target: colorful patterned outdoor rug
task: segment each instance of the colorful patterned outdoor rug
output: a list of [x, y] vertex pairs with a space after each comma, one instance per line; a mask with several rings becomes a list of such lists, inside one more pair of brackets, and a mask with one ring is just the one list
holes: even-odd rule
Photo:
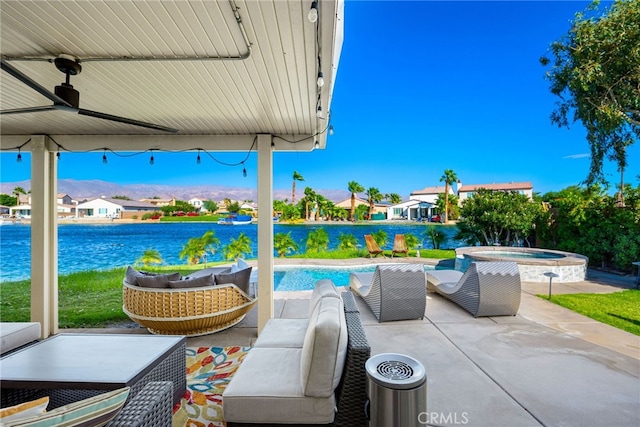
[[227, 424], [223, 421], [222, 406], [222, 393], [251, 347], [230, 346], [232, 347], [187, 347], [186, 352], [187, 382], [187, 389], [183, 398], [173, 407], [173, 427], [223, 427]]

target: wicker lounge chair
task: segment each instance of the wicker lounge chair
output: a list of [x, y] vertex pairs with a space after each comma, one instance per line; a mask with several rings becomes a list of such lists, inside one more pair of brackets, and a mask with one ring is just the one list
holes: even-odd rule
[[379, 246], [375, 240], [372, 235], [368, 234], [364, 236], [368, 252], [369, 252], [369, 257], [372, 258], [378, 255], [382, 255], [385, 259], [386, 257], [383, 252], [383, 251]]
[[413, 319], [420, 319], [424, 317], [426, 306], [426, 287], [424, 267], [422, 264], [384, 264], [376, 266], [375, 273], [350, 273], [350, 286], [354, 293], [364, 299], [379, 322]]
[[517, 264], [513, 262], [479, 262], [470, 264], [465, 274], [452, 270], [441, 270], [427, 271], [426, 276], [429, 287], [471, 313], [474, 317], [512, 315], [517, 315], [521, 298], [521, 282]]
[[233, 284], [225, 284], [193, 288], [174, 288], [168, 289], [146, 288], [130, 284], [123, 280], [123, 311], [134, 321], [147, 329], [154, 334], [194, 336], [210, 334], [230, 328], [240, 322], [253, 307], [257, 300], [251, 297]]
[[405, 257], [408, 257], [408, 250], [404, 234], [396, 234], [394, 238], [394, 243], [391, 255], [392, 259], [395, 254], [404, 254]]

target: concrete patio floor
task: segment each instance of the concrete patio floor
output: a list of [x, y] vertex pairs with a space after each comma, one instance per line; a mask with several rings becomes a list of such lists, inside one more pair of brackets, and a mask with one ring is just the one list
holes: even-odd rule
[[[420, 361], [426, 368], [428, 389], [427, 425], [438, 426], [466, 425], [483, 427], [506, 426], [640, 426], [640, 337], [603, 324], [558, 306], [534, 295], [548, 293], [548, 283], [523, 283], [521, 304], [518, 316], [475, 318], [454, 304], [433, 293], [428, 293], [425, 319], [418, 320], [378, 323], [364, 301], [357, 298], [365, 331], [373, 354], [390, 352], [408, 355]], [[251, 346], [257, 337], [257, 317], [255, 308], [238, 326], [213, 335], [189, 338], [187, 346], [223, 346], [234, 345]], [[567, 284], [553, 284], [553, 293], [600, 292], [614, 292], [635, 287], [634, 279], [590, 270], [588, 279], [582, 282]], [[275, 292], [275, 316], [288, 318], [307, 317], [309, 292]], [[143, 329], [129, 332], [146, 333]], [[405, 262], [406, 258], [393, 261]]]

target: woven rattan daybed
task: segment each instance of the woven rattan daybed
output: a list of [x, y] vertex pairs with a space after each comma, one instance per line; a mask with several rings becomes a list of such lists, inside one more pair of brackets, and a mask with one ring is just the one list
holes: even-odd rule
[[231, 283], [193, 288], [148, 288], [130, 284], [124, 279], [123, 284], [123, 310], [133, 321], [146, 328], [153, 334], [195, 336], [208, 334], [220, 331], [231, 327], [242, 321], [257, 301], [244, 292], [235, 285]]

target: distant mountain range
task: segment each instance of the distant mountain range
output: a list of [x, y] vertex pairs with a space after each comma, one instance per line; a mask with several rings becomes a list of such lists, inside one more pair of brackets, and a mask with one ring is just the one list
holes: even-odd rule
[[[219, 201], [227, 198], [240, 201], [251, 200], [257, 203], [257, 189], [245, 187], [230, 187], [214, 185], [183, 186], [175, 185], [135, 184], [124, 185], [98, 180], [86, 180], [58, 179], [58, 193], [67, 194], [73, 199], [78, 201], [103, 197], [126, 196], [134, 200], [157, 197], [165, 199], [174, 197], [179, 200], [187, 201], [192, 198]], [[350, 193], [345, 190], [332, 190], [314, 189], [315, 192], [320, 194], [332, 201], [337, 202], [350, 197]], [[24, 181], [0, 183], [0, 193], [12, 195], [14, 188], [21, 187], [28, 192], [31, 187], [30, 179]], [[274, 200], [291, 200], [291, 189], [274, 189]], [[304, 188], [297, 188], [296, 195], [297, 200], [303, 197]]]

